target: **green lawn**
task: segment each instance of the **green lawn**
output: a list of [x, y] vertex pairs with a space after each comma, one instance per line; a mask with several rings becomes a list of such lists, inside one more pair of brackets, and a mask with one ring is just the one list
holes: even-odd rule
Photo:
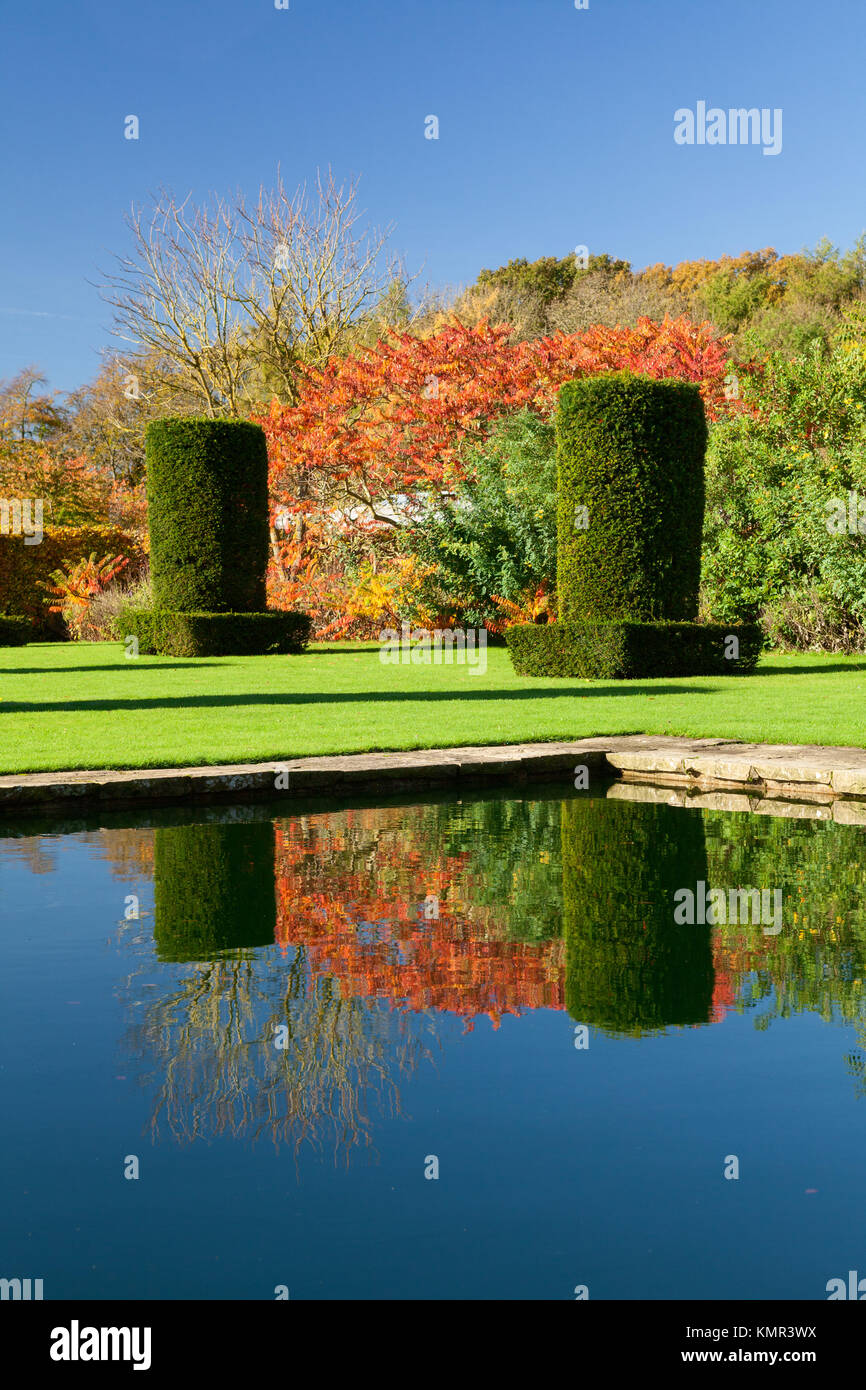
[[377, 645], [318, 646], [302, 657], [259, 657], [188, 660], [143, 657], [128, 661], [120, 644], [35, 644], [22, 648], [0, 648], [0, 772], [220, 763], [281, 759], [311, 754], [569, 739], [602, 734], [645, 733], [721, 737], [751, 741], [859, 745], [866, 742], [866, 656], [768, 655], [754, 675], [612, 683], [515, 677], [504, 648], [488, 649], [485, 674], [464, 666], [393, 666], [380, 663]]

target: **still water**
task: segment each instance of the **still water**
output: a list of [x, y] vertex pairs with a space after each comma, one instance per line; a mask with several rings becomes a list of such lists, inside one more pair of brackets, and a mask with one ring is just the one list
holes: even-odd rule
[[[828, 1280], [866, 1269], [866, 990], [866, 829], [825, 820], [688, 809], [630, 799], [647, 791], [619, 786], [583, 795], [548, 786], [513, 797], [485, 791], [456, 800], [233, 808], [102, 815], [101, 821], [0, 826], [0, 1076], [2, 1232], [0, 1277], [43, 1278], [45, 1298], [536, 1299], [770, 1298], [825, 1299]], [[768, 891], [780, 917], [750, 920], [744, 887]], [[703, 902], [715, 887], [721, 909], [683, 913], [684, 890]]]

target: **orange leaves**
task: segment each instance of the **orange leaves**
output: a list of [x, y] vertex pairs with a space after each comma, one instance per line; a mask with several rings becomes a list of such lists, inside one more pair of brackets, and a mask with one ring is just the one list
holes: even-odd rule
[[49, 611], [59, 612], [70, 604], [86, 607], [92, 597], [103, 590], [128, 564], [128, 559], [122, 555], [106, 556], [97, 561], [95, 552], [88, 557], [82, 559], [65, 572], [60, 568], [50, 574], [51, 583], [38, 581], [38, 585], [61, 599], [60, 603], [51, 605]]
[[362, 508], [385, 499], [399, 511], [398, 499], [420, 488], [439, 488], [464, 465], [463, 445], [480, 436], [497, 416], [526, 406], [550, 411], [560, 384], [573, 377], [601, 371], [627, 369], [655, 376], [675, 376], [700, 383], [711, 415], [723, 409], [726, 347], [708, 323], [695, 324], [684, 317], [658, 323], [643, 317], [634, 328], [596, 326], [582, 333], [511, 344], [506, 327], [450, 325], [426, 340], [395, 332], [363, 354], [330, 360], [324, 368], [307, 370], [295, 407], [274, 405], [261, 421], [268, 438], [274, 492], [291, 508], [309, 507], [316, 496]]
[[[658, 322], [642, 317], [634, 327], [595, 326], [583, 333], [512, 343], [506, 326], [450, 324], [425, 339], [394, 331], [372, 348], [305, 371], [294, 407], [274, 403], [259, 421], [266, 433], [270, 458], [272, 501], [283, 513], [307, 555], [331, 554], [333, 537], [362, 539], [380, 552], [389, 532], [422, 521], [426, 508], [458, 483], [470, 465], [469, 446], [484, 439], [497, 417], [527, 407], [546, 414], [552, 411], [559, 387], [569, 379], [602, 371], [626, 369], [656, 377], [672, 376], [699, 383], [710, 418], [739, 407], [724, 400], [728, 347], [708, 322], [694, 323], [685, 316]], [[345, 607], [328, 614], [328, 632], [345, 631]], [[309, 593], [303, 605], [315, 613]], [[297, 566], [289, 577], [298, 582]]]
[[539, 621], [554, 622], [556, 617], [554, 596], [550, 593], [546, 581], [542, 581], [536, 588], [522, 595], [517, 602], [505, 599], [495, 594], [491, 595], [502, 616], [498, 621], [489, 623], [490, 630], [500, 633], [512, 625], [534, 623]]
[[[369, 564], [362, 568], [346, 598], [346, 615], [354, 619], [364, 619], [376, 629], [399, 622], [406, 611], [417, 608], [419, 591], [424, 579], [433, 572], [432, 566], [423, 566], [413, 555], [395, 555], [385, 567], [374, 570]], [[419, 617], [418, 621], [427, 621], [427, 616]]]
[[[400, 809], [392, 813], [348, 811], [345, 828], [329, 825], [330, 817], [313, 815], [302, 826], [294, 822], [276, 823], [277, 945], [303, 947], [312, 977], [335, 976], [344, 996], [385, 1000], [394, 1008], [413, 1011], [432, 1009], [462, 1016], [470, 1030], [475, 1018], [488, 1013], [496, 1028], [502, 1016], [537, 1007], [565, 1008], [565, 951], [562, 939], [526, 942], [509, 939], [505, 924], [493, 913], [463, 900], [467, 889], [471, 890], [471, 865], [467, 854], [419, 844], [406, 834]], [[407, 882], [414, 881], [421, 898], [413, 901]], [[434, 907], [431, 917], [424, 911], [423, 893]]]
[[308, 370], [295, 407], [273, 406], [261, 422], [268, 437], [275, 491], [279, 493], [281, 482], [320, 472], [336, 498], [360, 505], [425, 485], [439, 486], [449, 467], [457, 465], [460, 443], [503, 410], [526, 403], [532, 372], [507, 341], [508, 330], [483, 324], [471, 329], [451, 325], [427, 340], [395, 332], [371, 349], [356, 356], [331, 360], [322, 370]]

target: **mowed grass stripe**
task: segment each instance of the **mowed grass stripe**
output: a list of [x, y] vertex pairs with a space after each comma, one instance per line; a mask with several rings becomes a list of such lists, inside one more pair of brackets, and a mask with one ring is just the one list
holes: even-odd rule
[[572, 739], [595, 735], [637, 733], [727, 738], [747, 741], [862, 746], [866, 741], [866, 656], [766, 654], [752, 676], [609, 682], [520, 678], [514, 675], [506, 649], [488, 648], [485, 672], [468, 666], [383, 665], [374, 643], [315, 647], [302, 657], [247, 657], [186, 660], [153, 657], [127, 661], [122, 644], [67, 644], [0, 649], [0, 773], [70, 769], [130, 768], [258, 761], [322, 754]]

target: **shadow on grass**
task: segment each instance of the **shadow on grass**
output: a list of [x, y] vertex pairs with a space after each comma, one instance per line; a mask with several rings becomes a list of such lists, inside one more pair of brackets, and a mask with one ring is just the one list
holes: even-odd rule
[[214, 709], [251, 706], [290, 707], [299, 705], [416, 703], [420, 702], [461, 703], [481, 701], [533, 701], [562, 698], [626, 696], [647, 693], [653, 696], [676, 695], [704, 695], [718, 693], [718, 687], [656, 686], [646, 693], [642, 687], [623, 682], [623, 686], [575, 687], [560, 689], [461, 691], [410, 691], [351, 693], [313, 693], [206, 695], [130, 699], [126, 698], [58, 701], [4, 701], [0, 714], [57, 712], [177, 709]]
[[[138, 673], [145, 671], [162, 672], [168, 670], [190, 670], [193, 664], [191, 660], [183, 662], [159, 662], [158, 658], [147, 658], [154, 664], [142, 665], [132, 661], [108, 665], [99, 664], [79, 666], [23, 668], [0, 668], [3, 677], [19, 675], [25, 676], [36, 675], [64, 676], [68, 674], [98, 672], [117, 672], [121, 669], [128, 668]], [[195, 662], [194, 669], [205, 669], [214, 667], [217, 663], [200, 659]]]
[[839, 662], [806, 666], [797, 666], [784, 664], [775, 664], [762, 660], [753, 672], [747, 673], [751, 676], [771, 676], [808, 675], [813, 677], [834, 673], [866, 673], [866, 660]]
[[346, 645], [336, 645], [318, 646], [312, 643], [309, 648], [303, 655], [312, 656], [348, 655], [359, 656], [369, 656], [378, 659], [381, 648], [379, 643], [373, 645], [365, 645], [354, 647]]

